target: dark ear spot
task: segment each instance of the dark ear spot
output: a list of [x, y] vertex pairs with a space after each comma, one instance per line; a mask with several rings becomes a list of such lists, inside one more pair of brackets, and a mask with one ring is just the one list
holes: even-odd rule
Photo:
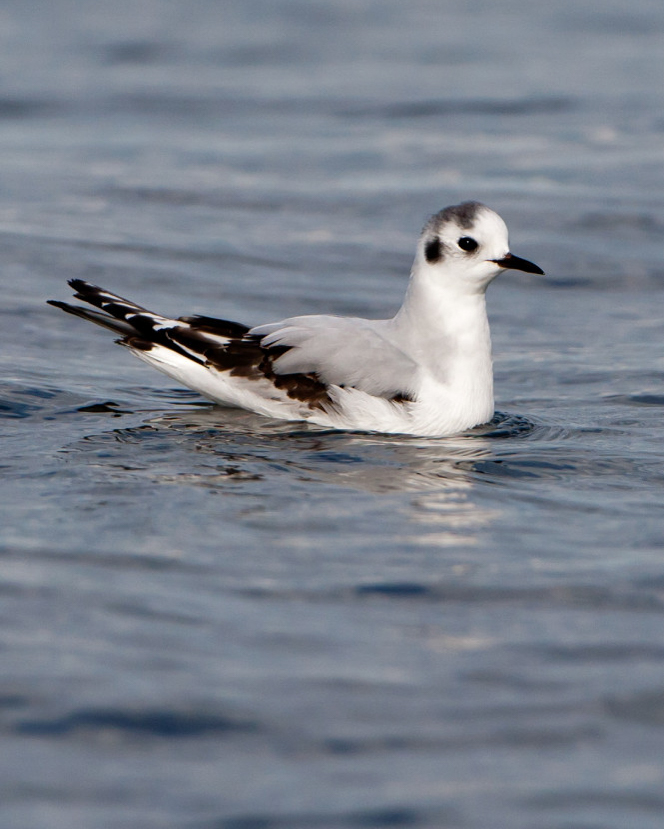
[[442, 246], [440, 241], [437, 237], [428, 241], [425, 246], [425, 257], [427, 261], [432, 264], [439, 261], [442, 257]]

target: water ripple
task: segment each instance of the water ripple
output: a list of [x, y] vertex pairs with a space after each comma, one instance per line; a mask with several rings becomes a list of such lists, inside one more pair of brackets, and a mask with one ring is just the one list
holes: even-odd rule
[[660, 613], [664, 612], [664, 601], [657, 593], [625, 588], [607, 588], [593, 585], [573, 584], [548, 586], [517, 587], [467, 584], [463, 583], [388, 582], [384, 581], [326, 590], [294, 590], [259, 586], [240, 589], [238, 593], [247, 597], [316, 602], [335, 602], [353, 599], [377, 599], [404, 602], [421, 602], [447, 604], [454, 603], [485, 606], [497, 605], [534, 606], [538, 608], [601, 610]]
[[392, 827], [422, 827], [429, 826], [457, 828], [464, 825], [456, 811], [450, 808], [439, 807], [425, 810], [400, 807], [389, 808], [369, 809], [364, 811], [327, 814], [323, 813], [294, 813], [281, 815], [269, 814], [251, 814], [227, 818], [208, 824], [209, 829], [388, 829]]
[[225, 734], [235, 732], [256, 732], [260, 727], [255, 721], [215, 714], [206, 714], [199, 711], [178, 711], [166, 709], [126, 710], [108, 708], [110, 709], [85, 709], [73, 712], [63, 717], [51, 719], [30, 719], [21, 721], [14, 725], [13, 732], [26, 736], [66, 736], [81, 732], [88, 734], [99, 732], [112, 731], [168, 738], [194, 737]]

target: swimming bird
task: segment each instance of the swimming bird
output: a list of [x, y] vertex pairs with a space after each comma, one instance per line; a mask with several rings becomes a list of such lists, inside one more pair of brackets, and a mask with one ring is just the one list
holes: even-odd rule
[[392, 319], [375, 320], [324, 315], [299, 316], [252, 327], [221, 319], [199, 315], [170, 318], [156, 314], [130, 301], [80, 279], [69, 280], [76, 297], [93, 308], [52, 300], [48, 303], [120, 334], [118, 342], [147, 363], [218, 404], [243, 408], [271, 418], [309, 422], [333, 429], [447, 437], [491, 420], [494, 413], [493, 378], [490, 333], [485, 300], [486, 287], [506, 268], [542, 275], [540, 267], [509, 252], [507, 227], [501, 217], [482, 203], [471, 201], [445, 208], [430, 218], [421, 233], [403, 305]]

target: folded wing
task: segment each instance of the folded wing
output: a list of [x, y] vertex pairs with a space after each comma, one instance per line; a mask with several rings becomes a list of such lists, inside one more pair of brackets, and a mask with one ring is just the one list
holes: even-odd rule
[[82, 280], [70, 280], [75, 296], [94, 308], [55, 301], [49, 303], [120, 334], [120, 342], [168, 374], [170, 363], [182, 367], [182, 358], [228, 379], [227, 388], [251, 388], [263, 398], [299, 401], [310, 408], [332, 408], [336, 405], [331, 386], [358, 390], [374, 396], [400, 402], [412, 400], [417, 366], [413, 360], [388, 340], [388, 322], [326, 316], [297, 317], [251, 329], [236, 322], [199, 315], [170, 318], [156, 314], [131, 301]]
[[387, 328], [389, 321], [327, 316], [303, 316], [255, 327], [248, 334], [259, 339], [264, 348], [284, 350], [274, 362], [273, 367], [276, 374], [313, 373], [324, 383], [345, 387], [351, 387], [378, 397], [406, 400], [411, 398], [416, 378], [417, 365], [413, 359], [389, 341]]

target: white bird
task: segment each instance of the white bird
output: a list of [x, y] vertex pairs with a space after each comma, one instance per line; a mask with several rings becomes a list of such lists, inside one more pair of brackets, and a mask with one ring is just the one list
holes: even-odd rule
[[505, 268], [543, 275], [539, 266], [509, 253], [507, 225], [496, 213], [478, 202], [468, 202], [441, 210], [428, 221], [421, 234], [404, 302], [393, 319], [377, 320], [320, 315], [294, 317], [251, 328], [238, 323], [204, 316], [164, 317], [78, 278], [70, 281], [76, 297], [101, 310], [49, 300], [52, 305], [106, 327], [121, 335], [119, 342], [149, 364], [216, 403], [250, 410], [272, 418], [308, 422], [335, 429], [430, 436], [449, 436], [490, 420], [494, 413], [492, 357], [485, 298], [486, 287]]

